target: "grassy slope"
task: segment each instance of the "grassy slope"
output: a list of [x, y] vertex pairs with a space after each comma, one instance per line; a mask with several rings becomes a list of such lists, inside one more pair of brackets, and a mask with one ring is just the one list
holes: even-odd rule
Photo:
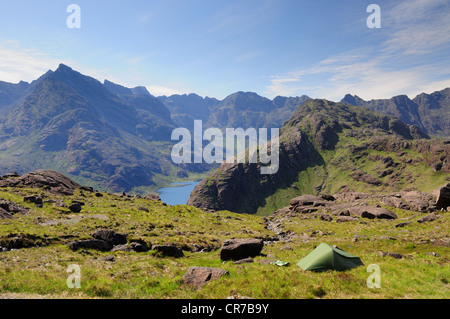
[[[352, 137], [349, 130], [344, 130], [340, 135], [339, 141], [334, 150], [320, 151], [325, 163], [329, 164], [312, 166], [299, 173], [297, 182], [287, 188], [279, 189], [265, 200], [266, 204], [258, 209], [257, 214], [266, 217], [276, 210], [289, 205], [290, 199], [305, 194], [316, 194], [323, 193], [334, 194], [340, 192], [344, 186], [353, 191], [386, 194], [408, 189], [430, 193], [447, 182], [448, 174], [435, 171], [424, 162], [426, 155], [407, 150], [400, 156], [395, 152], [380, 151], [367, 149], [362, 152], [352, 153], [350, 149], [354, 146], [358, 146], [371, 141], [371, 136]], [[373, 160], [375, 156], [391, 157], [398, 166], [393, 168], [394, 174], [378, 178], [384, 183], [378, 187], [354, 179], [352, 175], [358, 169], [373, 176], [378, 177], [380, 172], [385, 169], [380, 161]], [[404, 162], [409, 159], [416, 161], [411, 165], [405, 165]], [[399, 178], [394, 177], [395, 173], [400, 174]]]
[[[186, 248], [196, 244], [206, 247], [219, 247], [224, 238], [269, 237], [275, 235], [266, 229], [262, 218], [254, 215], [240, 215], [227, 212], [207, 213], [190, 206], [165, 206], [160, 202], [131, 198], [122, 198], [110, 195], [98, 198], [86, 193], [84, 198], [78, 191], [75, 196], [63, 198], [47, 194], [47, 199], [62, 200], [68, 203], [74, 198], [87, 203], [80, 214], [67, 213], [67, 209], [54, 207], [49, 203], [40, 210], [22, 201], [24, 195], [38, 193], [34, 190], [0, 189], [0, 197], [31, 208], [27, 215], [16, 215], [12, 220], [0, 220], [0, 237], [3, 241], [10, 233], [35, 235], [50, 245], [0, 253], [0, 296], [31, 298], [223, 298], [232, 295], [241, 295], [257, 298], [450, 298], [448, 248], [437, 245], [439, 239], [448, 238], [449, 220], [448, 214], [443, 214], [438, 222], [420, 224], [414, 221], [421, 215], [416, 212], [396, 210], [400, 218], [409, 219], [414, 222], [404, 228], [393, 227], [398, 221], [367, 220], [342, 224], [298, 217], [281, 221], [285, 229], [298, 235], [288, 244], [281, 242], [265, 246], [263, 252], [268, 257], [260, 256], [255, 258], [256, 263], [237, 265], [230, 262], [222, 263], [219, 257], [219, 250], [203, 253], [185, 251], [185, 257], [176, 259], [156, 257], [153, 251], [141, 253], [82, 251], [72, 252], [65, 244], [75, 238], [63, 239], [64, 234], [86, 239], [98, 228], [108, 228], [129, 234], [129, 238], [139, 238], [153, 244], [173, 243]], [[295, 264], [321, 242], [337, 245], [347, 251], [361, 257], [365, 266], [344, 272], [329, 271], [324, 273], [304, 272]], [[181, 278], [189, 266], [211, 266], [228, 270], [230, 275], [208, 284], [200, 290], [183, 285]], [[369, 289], [366, 285], [368, 274], [365, 267], [374, 263], [381, 267], [381, 289]], [[67, 289], [66, 282], [68, 275], [67, 266], [71, 264], [78, 264], [81, 268], [81, 289]], [[260, 264], [260, 260], [268, 258], [287, 261], [292, 264], [288, 267]], [[377, 254], [379, 250], [405, 254], [412, 256], [399, 260]], [[110, 263], [100, 258], [113, 254], [115, 261]], [[368, 237], [355, 242], [352, 238], [355, 234]], [[397, 240], [379, 239], [380, 236], [392, 236]], [[141, 211], [138, 207], [146, 207], [150, 212]], [[431, 256], [431, 252], [437, 253], [439, 257]]]

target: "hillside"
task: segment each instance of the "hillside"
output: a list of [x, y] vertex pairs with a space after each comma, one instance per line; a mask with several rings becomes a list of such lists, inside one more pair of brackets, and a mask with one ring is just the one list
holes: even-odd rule
[[60, 65], [56, 71], [50, 71], [33, 83], [33, 88], [20, 104], [10, 110], [0, 121], [0, 171], [5, 172], [17, 171], [21, 173], [39, 168], [56, 169], [65, 173], [81, 182], [112, 191], [129, 191], [136, 187], [143, 186], [147, 187], [156, 185], [154, 179], [155, 174], [169, 174], [163, 169], [168, 169], [170, 144], [168, 140], [174, 127], [169, 111], [155, 98], [145, 91], [134, 89], [133, 94], [119, 94], [111, 89], [111, 82], [106, 86], [94, 79], [83, 75], [64, 65]]
[[291, 198], [303, 194], [333, 194], [342, 191], [360, 191], [372, 193], [386, 193], [404, 190], [417, 190], [430, 192], [450, 178], [450, 165], [449, 160], [450, 144], [440, 140], [432, 140], [417, 128], [392, 117], [376, 113], [365, 108], [322, 100], [313, 100], [305, 102], [280, 131], [279, 171], [272, 175], [260, 175], [259, 164], [231, 164], [223, 163], [220, 168], [197, 185], [190, 197], [188, 204], [198, 207], [217, 210], [226, 209], [234, 212], [267, 215], [287, 205]]
[[[146, 197], [110, 194], [83, 187], [55, 171], [36, 171], [21, 176], [12, 174], [0, 178], [0, 298], [51, 299], [78, 298], [149, 299], [218, 298], [298, 299], [327, 298], [336, 299], [359, 298], [437, 298], [448, 299], [448, 241], [449, 213], [437, 211], [431, 194], [422, 194], [428, 201], [425, 211], [409, 205], [411, 198], [398, 207], [386, 202], [382, 205], [391, 211], [389, 220], [383, 213], [373, 218], [368, 208], [355, 216], [354, 210], [374, 200], [360, 193], [343, 193], [333, 199], [299, 197], [292, 200], [289, 206], [267, 218], [224, 211], [206, 211], [190, 206], [167, 206], [155, 196]], [[361, 258], [363, 266], [344, 271], [330, 270], [323, 272], [304, 271], [295, 264], [322, 242], [337, 246]], [[233, 238], [261, 243], [263, 249], [251, 257], [238, 260], [222, 260], [224, 245]], [[367, 287], [368, 265], [377, 264], [381, 270], [381, 290]], [[74, 267], [78, 267], [80, 273], [79, 288], [69, 288], [68, 283], [75, 284]], [[305, 202], [314, 203], [315, 211], [305, 212], [312, 207]], [[351, 215], [345, 215], [344, 207], [350, 207]], [[214, 276], [207, 277], [204, 271], [214, 271]], [[278, 260], [283, 266], [273, 264]], [[200, 273], [195, 277], [194, 268]]]
[[450, 87], [446, 89], [429, 94], [424, 93], [420, 94], [411, 100], [407, 96], [403, 95], [397, 96], [390, 99], [381, 99], [366, 101], [358, 97], [348, 94], [340, 101], [352, 105], [363, 106], [380, 113], [396, 117], [406, 123], [415, 125], [430, 135], [435, 135], [442, 138], [450, 138]]

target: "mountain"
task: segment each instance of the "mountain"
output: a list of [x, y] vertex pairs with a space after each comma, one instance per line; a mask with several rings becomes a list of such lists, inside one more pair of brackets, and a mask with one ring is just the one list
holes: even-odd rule
[[30, 86], [28, 82], [21, 81], [17, 84], [0, 81], [0, 114], [5, 111], [8, 107], [13, 106], [19, 102], [26, 94]]
[[202, 120], [205, 128], [210, 127], [216, 127], [222, 129], [229, 127], [236, 128], [240, 127], [245, 129], [250, 128], [257, 128], [268, 127], [279, 128], [287, 121], [297, 108], [310, 98], [306, 96], [296, 97], [277, 97], [271, 100], [252, 92], [244, 92], [240, 91], [232, 94], [222, 100], [218, 100], [213, 98], [203, 98], [195, 94], [183, 95], [173, 95], [169, 97], [163, 96], [158, 98], [171, 112], [174, 122], [183, 127], [192, 128], [194, 120]]
[[363, 106], [380, 113], [388, 115], [394, 116], [406, 123], [415, 125], [422, 129], [426, 133], [446, 138], [450, 137], [450, 87], [446, 89], [429, 94], [422, 93], [411, 100], [405, 95], [396, 96], [390, 99], [381, 99], [366, 101], [356, 96], [348, 94], [340, 101], [342, 102], [357, 106]]
[[50, 71], [34, 82], [32, 91], [24, 98], [22, 103], [2, 117], [0, 123], [0, 171], [28, 171], [39, 168], [50, 168], [57, 169], [80, 181], [88, 181], [96, 186], [116, 191], [128, 191], [138, 186], [148, 186], [155, 185], [153, 178], [155, 174], [162, 173], [162, 169], [167, 165], [161, 162], [170, 162], [169, 151], [161, 151], [170, 147], [169, 139], [174, 126], [168, 110], [155, 98], [138, 90], [138, 95], [116, 94], [109, 89], [111, 85], [104, 85], [98, 81], [73, 70], [69, 67], [61, 64], [56, 71]]
[[382, 115], [366, 108], [322, 100], [309, 100], [302, 105], [280, 131], [279, 168], [277, 173], [270, 175], [260, 174], [261, 163], [236, 163], [232, 164], [224, 163], [218, 169], [196, 186], [187, 204], [206, 209], [225, 210], [242, 213], [255, 213], [266, 215], [287, 205], [293, 197], [304, 194], [332, 194], [344, 190], [372, 192], [395, 192], [408, 188], [429, 191], [443, 184], [450, 176], [450, 144], [440, 140], [431, 139], [417, 127], [403, 122], [391, 116]]

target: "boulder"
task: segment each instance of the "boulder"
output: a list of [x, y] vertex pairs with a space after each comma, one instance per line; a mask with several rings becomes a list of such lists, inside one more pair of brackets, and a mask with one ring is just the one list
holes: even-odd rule
[[436, 220], [440, 218], [440, 216], [434, 213], [430, 214], [429, 214], [422, 217], [417, 220], [418, 223], [430, 222]]
[[223, 242], [221, 249], [220, 256], [221, 260], [225, 261], [230, 260], [237, 261], [245, 258], [258, 256], [262, 250], [264, 244], [261, 239], [231, 239]]
[[406, 202], [411, 209], [420, 211], [425, 212], [434, 210], [436, 207], [435, 202], [432, 195], [420, 192], [421, 191], [410, 191], [406, 192], [401, 192], [400, 194], [403, 201]]
[[180, 257], [184, 257], [184, 255], [183, 251], [174, 245], [173, 244], [170, 244], [166, 245], [156, 245], [151, 248], [156, 251], [160, 254], [164, 256], [171, 257], [179, 258]]
[[78, 203], [74, 203], [69, 206], [69, 210], [74, 213], [78, 213], [81, 212], [82, 208], [82, 206]]
[[205, 267], [198, 267], [194, 266], [188, 268], [182, 279], [185, 284], [191, 285], [199, 289], [209, 282], [209, 281], [216, 280], [224, 276], [229, 274], [229, 272], [225, 270], [217, 268]]
[[367, 206], [362, 208], [360, 216], [363, 218], [374, 219], [376, 218], [379, 219], [397, 219], [398, 217], [396, 214], [384, 208], [379, 207]]
[[112, 247], [105, 241], [96, 239], [92, 239], [90, 240], [84, 240], [76, 241], [72, 242], [68, 245], [71, 250], [75, 251], [79, 249], [93, 249], [101, 251], [107, 251], [111, 250]]
[[0, 199], [0, 219], [7, 219], [12, 218], [13, 215], [18, 213], [22, 213], [24, 214], [28, 212], [29, 210], [30, 209], [19, 206], [12, 202], [2, 199]]
[[91, 236], [95, 239], [102, 240], [106, 242], [111, 246], [122, 245], [127, 243], [127, 235], [118, 233], [112, 230], [104, 229], [99, 229], [95, 231], [95, 233]]
[[448, 184], [435, 190], [433, 193], [436, 197], [436, 209], [441, 209], [448, 210], [448, 207], [450, 207], [450, 183], [448, 183]]

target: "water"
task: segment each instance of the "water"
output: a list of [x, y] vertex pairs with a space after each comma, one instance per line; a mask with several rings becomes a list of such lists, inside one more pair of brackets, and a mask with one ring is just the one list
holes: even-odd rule
[[157, 191], [162, 201], [163, 202], [169, 205], [180, 205], [178, 204], [184, 205], [186, 204], [191, 194], [195, 187], [199, 182], [182, 182], [180, 183], [171, 183], [172, 187], [162, 188]]

